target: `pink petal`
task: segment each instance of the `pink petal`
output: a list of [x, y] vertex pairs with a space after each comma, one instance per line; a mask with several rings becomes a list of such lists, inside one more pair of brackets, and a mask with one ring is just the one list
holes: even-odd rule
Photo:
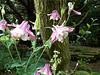
[[65, 22], [67, 21], [65, 19], [61, 26], [63, 27]]
[[8, 24], [8, 26], [11, 26], [16, 27], [20, 25], [16, 24]]
[[43, 67], [39, 67], [36, 69], [43, 69]]
[[74, 29], [74, 28], [66, 26], [64, 28], [64, 32], [68, 32], [69, 33], [73, 31]]
[[27, 21], [23, 21], [20, 25], [20, 28], [27, 28], [25, 27], [29, 24], [28, 23]]
[[28, 29], [24, 30], [28, 33], [30, 38], [34, 41], [35, 41], [35, 35]]
[[50, 41], [50, 44], [53, 44], [57, 39], [56, 35], [57, 37], [57, 32], [54, 32], [52, 35], [52, 37]]
[[37, 72], [35, 72], [34, 75], [41, 75]]
[[73, 10], [74, 13], [78, 15], [82, 15], [80, 14], [82, 13], [75, 10]]

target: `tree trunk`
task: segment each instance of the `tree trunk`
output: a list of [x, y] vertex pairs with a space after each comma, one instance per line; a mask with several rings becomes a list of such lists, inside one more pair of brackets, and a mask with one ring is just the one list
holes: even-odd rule
[[[60, 13], [61, 8], [65, 8], [67, 4], [67, 1], [65, 0], [34, 0], [35, 7], [36, 11], [36, 14], [39, 14], [40, 20], [40, 31], [43, 42], [43, 43], [48, 40], [52, 33], [52, 30], [50, 29], [44, 28], [47, 27], [52, 27], [52, 23], [53, 21], [48, 19], [51, 18], [46, 15], [50, 13], [54, 10], [56, 10]], [[65, 38], [63, 43], [59, 42], [55, 42], [52, 46], [50, 50], [47, 51], [49, 52], [47, 52], [50, 58], [52, 57], [53, 53], [54, 50], [58, 50], [60, 52], [61, 62], [61, 63], [57, 68], [58, 72], [60, 70], [65, 70], [67, 65], [68, 65], [69, 62], [71, 57], [70, 55], [69, 46], [69, 40], [67, 36], [66, 40]], [[64, 14], [63, 20], [62, 23], [65, 19], [66, 21], [66, 18]]]

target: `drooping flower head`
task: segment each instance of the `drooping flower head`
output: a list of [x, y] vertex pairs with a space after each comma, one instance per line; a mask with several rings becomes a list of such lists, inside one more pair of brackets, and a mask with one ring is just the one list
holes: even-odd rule
[[68, 10], [68, 15], [72, 9], [73, 11], [76, 15], [81, 15], [81, 12], [79, 12], [73, 9], [73, 5], [72, 2], [69, 2], [68, 5], [69, 9]]
[[5, 31], [5, 26], [7, 23], [8, 22], [2, 19], [0, 22], [0, 30]]
[[46, 63], [44, 67], [40, 67], [36, 69], [40, 69], [38, 72], [42, 73], [40, 74], [48, 75], [52, 75], [51, 71], [50, 70], [50, 64], [47, 63], [47, 65]]
[[72, 32], [74, 28], [68, 27], [69, 26], [64, 26], [65, 21], [61, 24], [63, 25], [57, 26], [59, 25], [53, 26], [52, 30], [53, 32], [53, 33], [51, 37], [50, 43], [52, 44], [56, 41], [59, 40], [57, 41], [63, 42], [64, 38], [66, 38], [68, 35], [68, 33]]
[[35, 72], [34, 75], [41, 75], [37, 72]]
[[30, 24], [29, 26], [27, 21], [23, 21], [20, 25], [18, 24], [8, 24], [8, 26], [10, 26], [17, 27], [13, 29], [9, 32], [11, 32], [11, 36], [16, 39], [23, 39], [21, 40], [26, 41], [30, 39], [31, 38], [34, 42], [35, 40], [35, 35], [29, 30], [30, 26]]
[[50, 15], [50, 20], [52, 19], [55, 20], [59, 20], [57, 19], [61, 17], [60, 16], [57, 10], [53, 10], [51, 14], [47, 14], [49, 17]]

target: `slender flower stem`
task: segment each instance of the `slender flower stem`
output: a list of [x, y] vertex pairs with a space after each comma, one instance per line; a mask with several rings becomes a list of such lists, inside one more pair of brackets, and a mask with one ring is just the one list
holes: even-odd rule
[[[9, 48], [7, 46], [7, 48], [12, 59], [14, 64], [15, 64], [15, 61]], [[16, 69], [18, 70], [17, 66]]]
[[14, 42], [15, 48], [18, 55], [19, 59], [21, 63], [22, 66], [22, 62], [18, 51], [16, 44], [16, 40], [14, 39], [13, 38]]
[[37, 30], [36, 28], [35, 35], [36, 36], [35, 43], [35, 47], [33, 48], [36, 48], [37, 36]]
[[[46, 49], [46, 47], [45, 47], [42, 52], [35, 65], [36, 68], [37, 64], [39, 61], [41, 57]], [[34, 70], [34, 69], [33, 68], [33, 70]]]
[[45, 42], [45, 44], [44, 45], [37, 49], [33, 51], [29, 58], [25, 68], [25, 72], [26, 72], [28, 64], [29, 64], [30, 60], [32, 57], [34, 53], [38, 51], [45, 46], [46, 43], [47, 45], [47, 42], [50, 40], [51, 36], [48, 41]]
[[53, 26], [55, 24], [55, 20], [53, 20]]
[[43, 49], [43, 46], [37, 49], [38, 50], [33, 51], [29, 58], [25, 68], [25, 73], [27, 69], [27, 67], [28, 65], [30, 60], [35, 52], [41, 49], [42, 47]]
[[15, 61], [13, 57], [9, 48], [7, 48], [12, 59], [14, 64], [15, 64]]
[[[63, 17], [64, 13], [66, 13], [64, 12], [62, 16], [61, 14], [61, 19], [59, 21], [57, 25], [59, 25]], [[65, 11], [66, 11], [67, 7], [66, 6]]]
[[[78, 66], [79, 65], [76, 65], [74, 69], [71, 73], [68, 74], [71, 75], [76, 71], [76, 70]], [[80, 62], [76, 63], [78, 64]]]
[[[71, 9], [68, 15], [67, 20], [65, 23], [65, 25], [66, 25], [69, 19], [70, 15], [70, 14], [72, 10]], [[76, 3], [73, 3], [73, 9], [75, 4]]]

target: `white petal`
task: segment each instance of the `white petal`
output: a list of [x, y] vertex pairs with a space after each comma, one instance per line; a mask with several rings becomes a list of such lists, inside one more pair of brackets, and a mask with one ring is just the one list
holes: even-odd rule
[[28, 35], [24, 35], [22, 36], [21, 37], [21, 38], [23, 41], [27, 41], [29, 39]]
[[72, 8], [72, 4], [73, 6], [72, 2], [68, 2], [69, 9], [70, 8]]
[[65, 39], [68, 35], [68, 32], [64, 32], [64, 37]]
[[5, 29], [1, 26], [0, 25], [0, 30], [5, 31]]
[[58, 35], [58, 39], [57, 37], [58, 41], [63, 41], [63, 37], [60, 35], [59, 37]]

